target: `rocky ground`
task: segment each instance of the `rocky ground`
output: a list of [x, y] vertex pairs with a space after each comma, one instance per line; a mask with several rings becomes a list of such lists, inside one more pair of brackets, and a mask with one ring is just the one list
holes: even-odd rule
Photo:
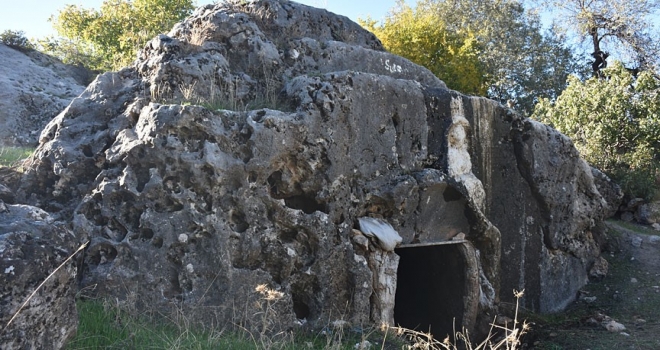
[[[532, 330], [525, 340], [526, 348], [541, 349], [660, 349], [660, 232], [638, 225], [617, 221], [608, 221], [609, 239], [604, 257], [609, 261], [609, 274], [600, 281], [593, 281], [582, 289], [578, 300], [562, 313], [547, 315], [542, 317], [525, 315], [527, 319], [532, 322]], [[623, 325], [626, 329], [620, 330], [617, 324]]]

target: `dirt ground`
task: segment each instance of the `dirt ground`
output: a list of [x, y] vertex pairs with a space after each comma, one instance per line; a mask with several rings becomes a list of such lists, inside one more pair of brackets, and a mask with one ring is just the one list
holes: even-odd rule
[[[592, 281], [582, 289], [578, 300], [561, 313], [546, 315], [523, 315], [531, 324], [531, 330], [523, 341], [522, 347], [528, 349], [558, 350], [563, 349], [597, 350], [614, 349], [660, 349], [660, 233], [647, 227], [618, 221], [608, 221], [606, 224], [609, 230], [607, 249], [603, 254], [609, 264], [609, 274], [600, 281]], [[609, 331], [605, 327], [608, 323], [613, 330], [617, 327], [611, 320], [624, 326], [626, 330]]]

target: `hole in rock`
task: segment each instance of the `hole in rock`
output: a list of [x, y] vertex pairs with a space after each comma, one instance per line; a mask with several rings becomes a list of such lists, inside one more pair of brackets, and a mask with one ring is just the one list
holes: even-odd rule
[[145, 186], [150, 179], [151, 175], [148, 167], [144, 167], [140, 166], [141, 167], [136, 167], [135, 172], [136, 177], [138, 182], [136, 186], [136, 190], [139, 192], [143, 191]]
[[232, 213], [230, 219], [230, 226], [234, 231], [238, 233], [242, 233], [246, 231], [249, 227], [249, 225], [245, 219], [245, 215], [239, 211], [232, 211]]
[[308, 318], [310, 314], [310, 310], [308, 305], [304, 302], [300, 296], [296, 294], [292, 294], [293, 304], [293, 308], [297, 319], [304, 319]]
[[278, 188], [278, 186], [282, 181], [282, 172], [280, 171], [275, 171], [268, 177], [267, 182], [268, 182], [271, 195], [272, 196], [276, 198], [280, 197], [279, 191], [282, 190]]
[[85, 261], [90, 265], [95, 265], [95, 266], [112, 262], [116, 258], [118, 253], [115, 247], [110, 244], [106, 243], [100, 243], [88, 249]]
[[467, 259], [461, 249], [461, 244], [450, 244], [444, 242], [440, 244], [424, 244], [404, 246], [395, 250], [400, 257], [397, 275], [397, 286], [395, 298], [394, 317], [395, 324], [406, 328], [424, 332], [431, 332], [436, 340], [441, 340], [453, 333], [454, 329], [459, 330], [463, 329], [465, 309], [464, 299], [471, 293], [478, 296], [478, 286], [467, 284], [469, 269]]
[[298, 233], [298, 231], [294, 230], [285, 230], [281, 232], [280, 231], [279, 236], [280, 240], [285, 243], [290, 243], [296, 240]]
[[289, 197], [285, 198], [284, 197], [285, 205], [290, 208], [300, 210], [307, 214], [311, 214], [318, 210], [327, 214], [327, 210], [323, 204], [318, 202], [312, 196], [298, 195]]
[[140, 231], [140, 237], [147, 240], [152, 239], [154, 236], [154, 231], [150, 228], [142, 228]]
[[82, 150], [83, 154], [87, 157], [91, 157], [93, 156], [93, 152], [91, 146], [89, 145], [84, 145], [82, 148]]

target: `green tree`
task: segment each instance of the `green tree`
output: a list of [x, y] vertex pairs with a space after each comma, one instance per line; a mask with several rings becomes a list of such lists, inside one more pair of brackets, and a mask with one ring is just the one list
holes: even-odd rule
[[554, 102], [544, 98], [536, 107], [533, 117], [556, 128], [571, 138], [583, 157], [589, 162], [606, 173], [621, 185], [625, 193], [635, 197], [651, 198], [656, 190], [656, 174], [660, 163], [657, 155], [660, 148], [660, 81], [648, 71], [641, 73], [636, 79], [619, 61], [615, 61], [610, 67], [602, 70], [603, 79], [596, 77], [583, 81], [574, 76], [570, 76], [568, 87]]
[[[375, 33], [387, 49], [430, 69], [451, 88], [470, 94], [484, 95], [502, 102], [515, 101], [518, 109], [530, 113], [540, 97], [556, 98], [565, 87], [566, 77], [575, 70], [573, 52], [564, 45], [564, 39], [552, 30], [543, 31], [538, 14], [526, 10], [518, 0], [420, 0], [413, 10], [400, 0], [383, 24], [378, 25], [374, 20], [362, 21], [363, 26]], [[461, 55], [449, 55], [457, 52]]]
[[481, 95], [485, 94], [487, 87], [485, 83], [485, 73], [482, 66], [477, 57], [479, 52], [475, 35], [469, 31], [462, 28], [451, 32], [447, 23], [441, 17], [434, 14], [432, 2], [419, 2], [414, 10], [400, 0], [397, 9], [380, 25], [373, 19], [360, 20], [362, 26], [376, 34], [388, 51], [407, 58], [416, 63], [424, 66], [430, 70], [451, 88], [465, 93]]
[[181, 20], [191, 13], [193, 6], [193, 0], [105, 0], [101, 6], [100, 10], [88, 9], [74, 5], [68, 5], [55, 16], [50, 17], [55, 29], [62, 39], [47, 39], [39, 42], [45, 51], [55, 54], [68, 63], [82, 63], [92, 69], [105, 70], [113, 70], [129, 64], [135, 59], [136, 53], [146, 42], [159, 33], [166, 32], [177, 22]]

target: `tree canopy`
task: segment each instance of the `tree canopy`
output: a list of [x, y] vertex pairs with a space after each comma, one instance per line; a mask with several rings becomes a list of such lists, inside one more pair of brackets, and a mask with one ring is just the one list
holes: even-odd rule
[[425, 66], [440, 78], [451, 88], [470, 94], [484, 95], [487, 89], [483, 67], [477, 56], [479, 52], [475, 35], [469, 28], [459, 28], [454, 31], [449, 30], [449, 24], [441, 17], [434, 13], [434, 4], [428, 1], [420, 2], [414, 10], [400, 0], [397, 8], [386, 20], [384, 24], [380, 25], [376, 21], [369, 18], [360, 22], [363, 26], [377, 35], [388, 51], [405, 57], [414, 62]]
[[533, 117], [554, 127], [571, 138], [583, 157], [589, 162], [609, 175], [621, 185], [626, 193], [636, 197], [651, 197], [656, 189], [656, 172], [659, 168], [658, 150], [660, 149], [660, 81], [650, 72], [641, 72], [636, 79], [620, 62], [616, 61], [601, 72], [604, 77], [595, 77], [582, 81], [574, 76], [570, 77], [567, 89], [553, 102], [544, 98], [536, 107]]
[[564, 89], [567, 76], [575, 69], [575, 60], [570, 49], [564, 45], [564, 40], [552, 31], [544, 32], [540, 23], [539, 15], [526, 11], [519, 0], [422, 0], [412, 9], [401, 0], [382, 25], [371, 19], [360, 21], [364, 27], [374, 32], [388, 50], [405, 57], [428, 68], [441, 79], [445, 81], [449, 87], [468, 94], [485, 95], [503, 102], [510, 100], [516, 101], [517, 107], [524, 111], [531, 111], [537, 100], [542, 96], [554, 98]]
[[106, 70], [117, 69], [128, 64], [134, 60], [137, 51], [149, 40], [158, 33], [169, 31], [176, 22], [180, 21], [193, 11], [193, 0], [105, 0], [99, 10], [89, 9], [74, 5], [68, 5], [57, 14], [50, 19], [62, 39], [49, 39], [40, 41], [45, 50], [58, 56], [66, 62], [73, 63], [81, 63], [93, 69]]

